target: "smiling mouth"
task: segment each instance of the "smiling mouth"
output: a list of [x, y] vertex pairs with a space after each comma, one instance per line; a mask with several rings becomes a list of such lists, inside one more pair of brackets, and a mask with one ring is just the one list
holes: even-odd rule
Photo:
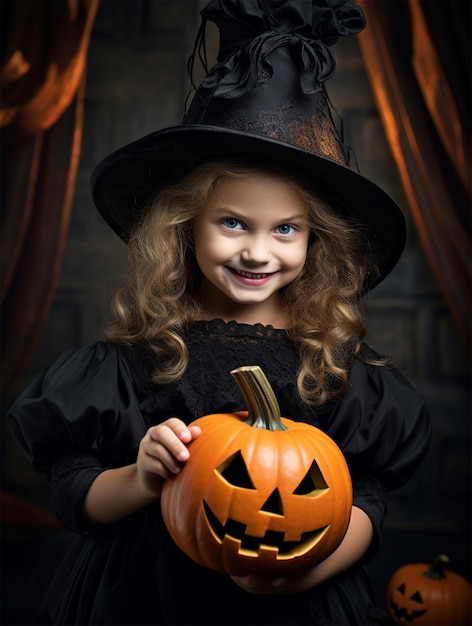
[[233, 272], [245, 278], [252, 279], [263, 279], [273, 274], [271, 273], [254, 273], [236, 269], [234, 268], [229, 267], [228, 269]]
[[267, 530], [263, 537], [257, 537], [246, 534], [246, 525], [229, 518], [224, 525], [220, 523], [206, 502], [203, 500], [204, 511], [210, 527], [221, 544], [226, 537], [241, 543], [238, 552], [257, 557], [262, 549], [276, 549], [278, 553], [279, 558], [291, 558], [305, 554], [315, 546], [326, 532], [328, 525], [322, 528], [314, 531], [306, 532], [301, 535], [300, 541], [287, 541], [284, 539], [285, 533], [277, 531]]

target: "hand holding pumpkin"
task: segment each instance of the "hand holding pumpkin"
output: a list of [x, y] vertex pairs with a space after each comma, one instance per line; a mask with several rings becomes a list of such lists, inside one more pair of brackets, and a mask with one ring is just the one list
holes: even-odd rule
[[188, 460], [189, 456], [187, 445], [199, 436], [201, 429], [197, 426], [188, 426], [178, 418], [172, 418], [150, 428], [140, 443], [137, 460], [138, 481], [144, 493], [151, 492], [159, 496], [162, 482], [162, 478], [166, 479], [180, 472], [184, 463]]
[[[232, 576], [233, 581], [246, 592], [256, 595], [277, 595], [287, 593], [293, 593], [292, 587], [294, 580], [294, 576], [287, 578], [281, 578], [273, 579], [260, 577], [253, 575], [246, 576]], [[288, 582], [290, 586], [288, 592], [285, 588]], [[298, 585], [294, 585], [296, 586], [298, 591]]]
[[233, 581], [240, 587], [248, 593], [256, 595], [279, 595], [299, 593], [313, 587], [312, 573], [312, 569], [305, 570], [301, 573], [292, 573], [289, 577], [267, 578], [256, 576], [251, 574], [247, 576], [232, 576]]

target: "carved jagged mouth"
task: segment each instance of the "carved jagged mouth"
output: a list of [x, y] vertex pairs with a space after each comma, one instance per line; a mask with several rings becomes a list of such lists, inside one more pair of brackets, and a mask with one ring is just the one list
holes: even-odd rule
[[412, 622], [420, 617], [428, 611], [424, 610], [408, 611], [404, 608], [400, 608], [392, 599], [391, 601], [391, 610], [395, 618], [399, 619], [403, 622], [407, 623]]
[[322, 528], [314, 531], [302, 533], [300, 541], [285, 541], [285, 533], [271, 530], [266, 531], [263, 537], [257, 537], [246, 534], [246, 525], [229, 518], [223, 526], [218, 520], [206, 502], [203, 501], [204, 509], [210, 528], [221, 543], [226, 536], [240, 542], [239, 552], [252, 553], [256, 557], [262, 548], [276, 548], [281, 558], [291, 558], [295, 556], [300, 556], [306, 553], [319, 541], [326, 531], [328, 526]]

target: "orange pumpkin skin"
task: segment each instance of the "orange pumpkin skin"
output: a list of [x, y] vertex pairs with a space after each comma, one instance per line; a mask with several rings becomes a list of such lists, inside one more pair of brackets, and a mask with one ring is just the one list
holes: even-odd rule
[[322, 431], [308, 424], [280, 418], [287, 430], [273, 431], [254, 427], [242, 420], [249, 414], [242, 412], [233, 414], [212, 414], [199, 419], [192, 423], [201, 427], [203, 433], [189, 446], [190, 458], [178, 475], [164, 482], [161, 498], [162, 515], [169, 531], [179, 548], [200, 565], [232, 575], [253, 574], [274, 577], [309, 568], [319, 563], [335, 550], [342, 541], [349, 523], [352, 504], [352, 489], [349, 471], [343, 455], [335, 443]]
[[394, 573], [389, 582], [387, 590], [387, 608], [393, 624], [407, 624], [427, 626], [468, 626], [472, 625], [471, 585], [465, 578], [450, 570], [442, 568], [438, 563], [447, 562], [447, 558], [440, 554], [431, 566], [423, 563], [409, 564], [403, 566]]

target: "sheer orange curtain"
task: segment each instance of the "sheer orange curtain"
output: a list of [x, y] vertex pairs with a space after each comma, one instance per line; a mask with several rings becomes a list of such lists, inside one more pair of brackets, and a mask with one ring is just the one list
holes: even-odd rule
[[1, 233], [2, 309], [2, 385], [4, 398], [14, 391], [15, 381], [31, 355], [48, 314], [60, 270], [70, 217], [80, 152], [87, 51], [99, 0], [2, 0], [2, 34], [1, 107], [0, 114], [2, 170], [2, 229]]
[[469, 2], [450, 0], [423, 1], [419, 0], [358, 0], [366, 15], [367, 27], [359, 37], [363, 58], [376, 99], [387, 138], [396, 162], [418, 232], [432, 268], [459, 331], [467, 344], [471, 346], [471, 266], [470, 215], [471, 186], [470, 169], [470, 39], [471, 7]]

